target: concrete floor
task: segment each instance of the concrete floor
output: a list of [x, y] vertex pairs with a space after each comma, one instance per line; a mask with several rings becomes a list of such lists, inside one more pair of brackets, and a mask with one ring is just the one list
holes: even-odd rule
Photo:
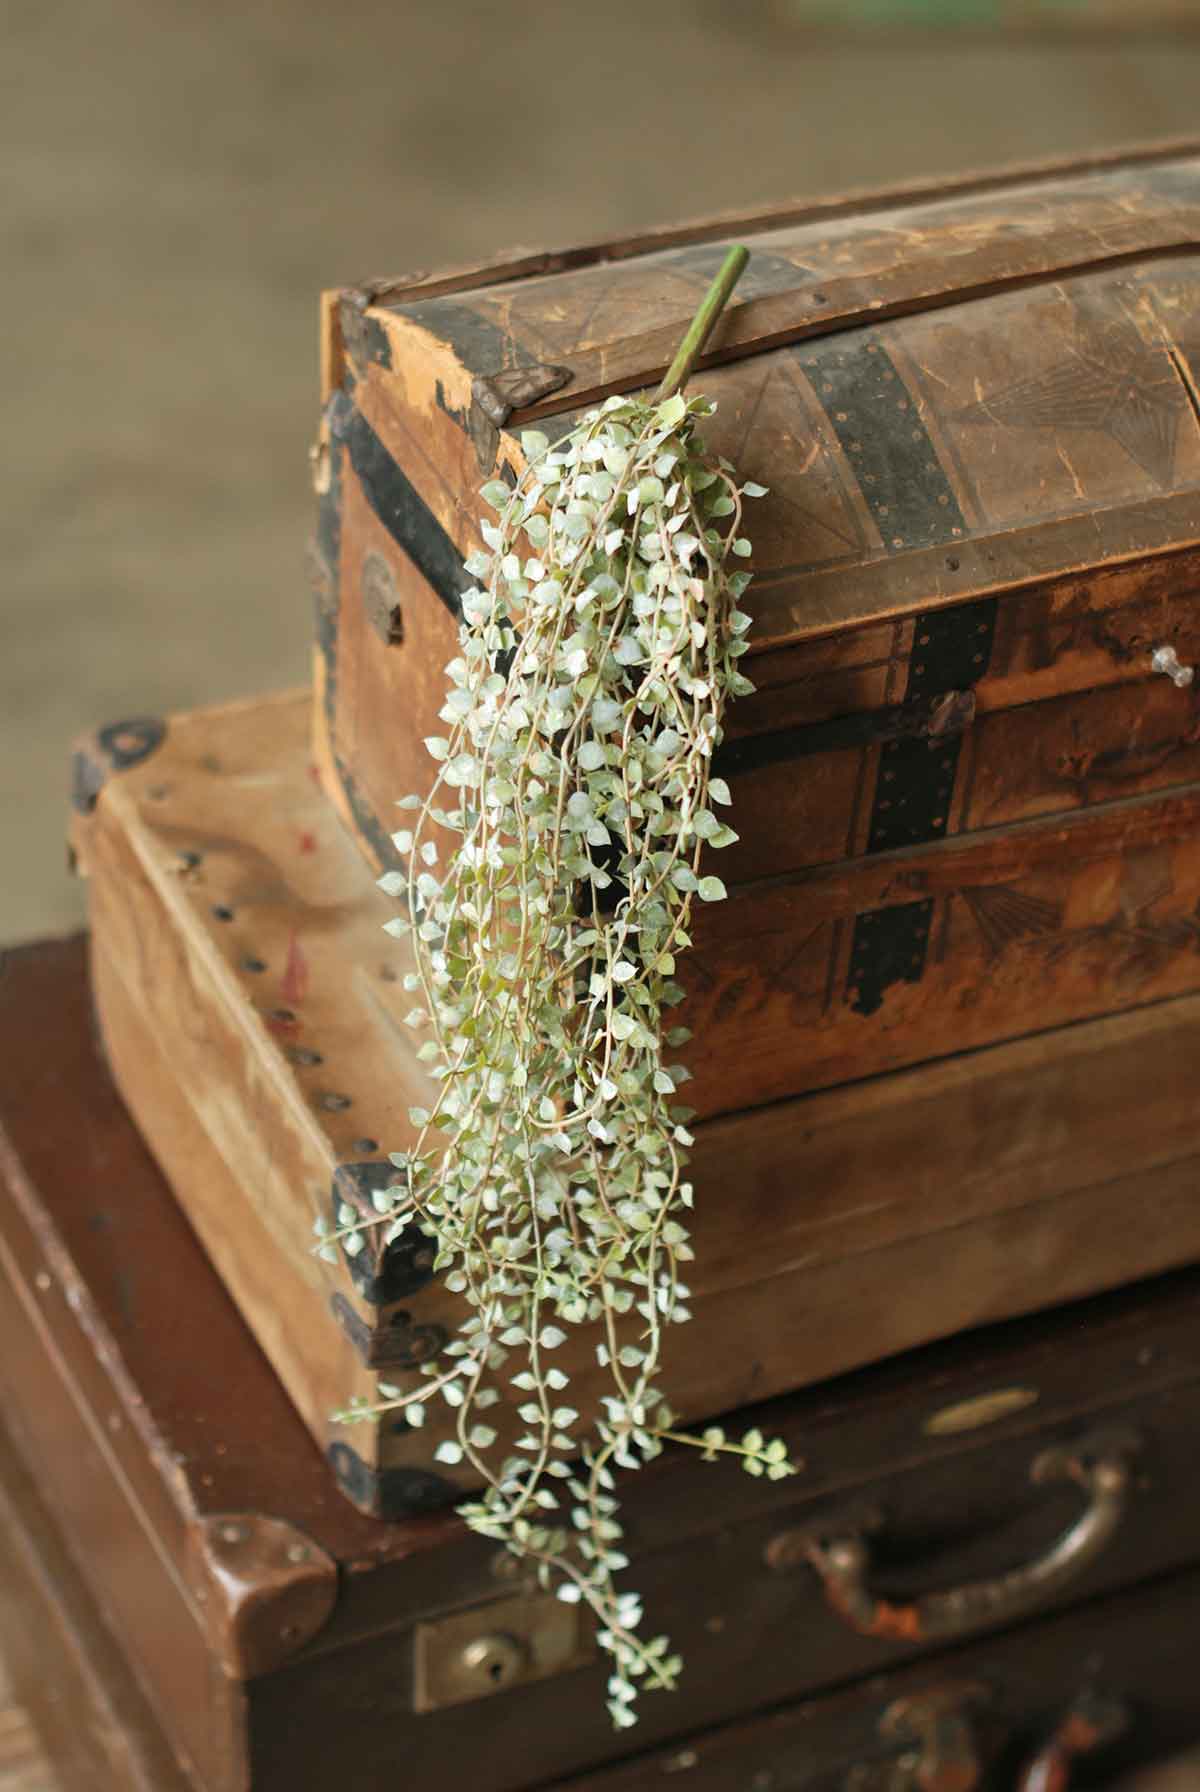
[[187, 706], [303, 678], [310, 622], [304, 551], [311, 516], [305, 453], [315, 424], [316, 292], [324, 284], [458, 260], [505, 245], [567, 242], [704, 210], [1188, 131], [1200, 82], [1199, 40], [813, 41], [784, 1], [612, 0], [593, 5], [345, 0], [335, 8], [252, 0], [0, 0], [7, 97], [0, 119], [7, 314], [0, 349], [8, 421], [0, 608], [0, 941], [76, 924], [83, 895], [64, 875], [62, 840], [66, 747], [73, 733], [102, 720]]

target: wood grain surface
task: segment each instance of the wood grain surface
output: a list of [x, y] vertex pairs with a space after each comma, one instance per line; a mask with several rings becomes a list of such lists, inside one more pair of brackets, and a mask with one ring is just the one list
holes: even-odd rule
[[[316, 1438], [345, 1465], [351, 1448], [375, 1477], [409, 1471], [408, 1498], [451, 1496], [453, 1479], [423, 1481], [444, 1419], [415, 1434], [384, 1424], [334, 1429], [329, 1416], [353, 1388], [373, 1385], [363, 1356], [403, 1385], [450, 1334], [465, 1309], [429, 1275], [373, 1305], [346, 1264], [323, 1265], [307, 1249], [314, 1217], [329, 1213], [334, 1174], [361, 1165], [347, 1198], [369, 1211], [370, 1177], [387, 1180], [385, 1153], [410, 1143], [409, 1101], [422, 1094], [399, 976], [406, 958], [380, 930], [390, 910], [309, 772], [306, 697], [299, 695], [172, 719], [153, 754], [110, 778], [74, 836], [93, 894], [93, 982], [108, 1055], [123, 1092], [205, 1244]], [[1200, 1222], [1192, 1195], [1200, 1138], [1188, 1068], [1200, 1046], [1200, 998], [1164, 1002], [705, 1122], [697, 1131], [692, 1322], [671, 1348], [671, 1401], [688, 1417], [707, 1417], [981, 1322], [1044, 1306], [1200, 1255]], [[1062, 865], [1086, 879], [1089, 867], [1044, 823], [895, 857], [910, 877], [970, 886], [979, 907], [1019, 861], [1047, 904]], [[799, 1000], [771, 955], [788, 949], [795, 901], [853, 906], [847, 875], [788, 891], [765, 883], [751, 930], [759, 960], [744, 969], [734, 1019]], [[1060, 939], [1032, 928], [1028, 956], [1007, 969], [980, 959], [981, 1031], [1007, 999], [1027, 1016], [1029, 966]], [[566, 1344], [581, 1410], [605, 1390], [586, 1331]], [[748, 1022], [737, 1039], [750, 1068], [771, 1090], [770, 1033]], [[1100, 808], [1078, 830], [1160, 826], [1154, 805], [1127, 805], [1116, 820]], [[899, 896], [882, 858], [865, 864], [874, 903]], [[751, 1072], [698, 1051], [697, 1083]], [[899, 1057], [904, 1049], [886, 1025], [874, 1035]], [[363, 1504], [379, 1497], [379, 1480], [356, 1489]], [[1130, 939], [1154, 967], [1159, 945]], [[1043, 977], [1035, 992], [1049, 1007], [1052, 983]]]
[[[950, 830], [986, 825], [970, 805], [970, 775], [1013, 816], [1104, 799], [1105, 771], [1153, 790], [1184, 775], [1196, 704], [1178, 694], [1163, 732], [1160, 695], [1146, 692], [1154, 646], [1174, 644], [1190, 664], [1198, 646], [1187, 594], [1200, 532], [1200, 160], [1194, 146], [1050, 175], [775, 215], [746, 232], [752, 258], [702, 378], [719, 409], [706, 428], [711, 446], [770, 489], [747, 522], [754, 542], [750, 676], [763, 663], [764, 691], [738, 705], [732, 734], [754, 734], [758, 749], [739, 758], [747, 846], [728, 861], [733, 877], [757, 877], [862, 851], [870, 809], [885, 798], [877, 750], [906, 701], [970, 689], [981, 712], [1036, 698], [1067, 699], [1119, 682], [1138, 688], [1147, 710], [1131, 739], [1120, 703], [1058, 704], [1014, 745], [1003, 726], [977, 731], [962, 758]], [[391, 803], [429, 781], [421, 740], [435, 729], [467, 553], [479, 546], [479, 482], [494, 466], [521, 467], [520, 425], [536, 416], [561, 431], [598, 392], [632, 388], [654, 378], [722, 254], [721, 226], [430, 280], [331, 295], [324, 309], [326, 402], [317, 472], [320, 697], [316, 754], [329, 790], [369, 855], [386, 857]], [[550, 392], [497, 425], [506, 410], [486, 383], [544, 377]], [[827, 716], [872, 718], [831, 745], [799, 719], [814, 702]], [[947, 657], [937, 641], [970, 613], [982, 619], [974, 650]]]
[[[736, 706], [720, 769], [731, 778], [740, 843], [715, 863], [733, 898], [698, 913], [683, 977], [695, 1037], [689, 1102], [702, 1117], [764, 1104], [1200, 989], [1200, 851], [1194, 844], [1200, 773], [1200, 687], [1176, 688], [1153, 669], [1158, 647], [1200, 662], [1194, 591], [1200, 561], [1200, 160], [1193, 147], [1039, 177], [758, 221], [747, 275], [704, 379], [719, 402], [712, 443], [771, 490], [753, 516], [756, 695]], [[391, 865], [394, 800], [430, 781], [423, 737], [434, 732], [462, 587], [461, 553], [478, 544], [478, 486], [484, 466], [522, 464], [516, 426], [536, 413], [563, 428], [589, 392], [639, 383], [709, 277], [721, 244], [703, 227], [693, 235], [524, 262], [424, 284], [343, 294], [326, 305], [328, 395], [319, 468], [316, 762], [323, 786], [372, 861]], [[536, 379], [550, 368], [554, 390], [497, 426], [480, 394], [489, 379]]]

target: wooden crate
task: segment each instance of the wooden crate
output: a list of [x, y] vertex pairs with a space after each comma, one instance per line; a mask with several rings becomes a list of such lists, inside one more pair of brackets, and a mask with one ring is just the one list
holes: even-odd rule
[[771, 492], [754, 510], [749, 673], [760, 689], [734, 706], [722, 759], [741, 843], [718, 861], [732, 898], [698, 917], [695, 949], [680, 966], [697, 1024], [692, 1101], [703, 1114], [737, 1109], [1193, 989], [1200, 985], [1197, 686], [1178, 690], [1152, 668], [1159, 646], [1200, 661], [1200, 253], [1200, 159], [1191, 148], [712, 222], [619, 243], [328, 295], [325, 311], [325, 405], [319, 459], [316, 757], [325, 787], [375, 864], [393, 862], [394, 801], [431, 781], [427, 753], [456, 640], [463, 554], [478, 547], [480, 481], [521, 468], [520, 426], [560, 432], [600, 397], [656, 381], [731, 236], [748, 242], [752, 259], [696, 384], [719, 401], [710, 443]]
[[[407, 1107], [426, 1092], [402, 1016], [410, 1002], [399, 980], [407, 951], [381, 931], [390, 908], [323, 797], [308, 755], [304, 693], [112, 730], [83, 752], [73, 839], [91, 890], [93, 988], [105, 1048], [123, 1094], [228, 1287], [354, 1501], [393, 1514], [452, 1499], [461, 1483], [431, 1462], [452, 1413], [438, 1406], [418, 1433], [394, 1422], [334, 1428], [329, 1415], [355, 1392], [371, 1394], [376, 1370], [406, 1387], [447, 1342], [466, 1309], [431, 1273], [428, 1241], [414, 1227], [387, 1250], [328, 1265], [311, 1253], [311, 1225], [345, 1201], [371, 1212], [371, 1191], [391, 1177], [386, 1154], [412, 1143]], [[690, 1418], [708, 1417], [977, 1324], [1092, 1292], [1200, 1256], [1200, 1115], [1193, 1096], [1200, 998], [1188, 997], [706, 1122], [697, 1129], [691, 1323], [672, 1337], [663, 1379], [673, 1405]], [[580, 1410], [608, 1389], [585, 1329], [563, 1346]], [[102, 754], [117, 751], [122, 766], [105, 779]]]
[[[543, 1604], [505, 1570], [502, 1554], [446, 1514], [383, 1524], [346, 1504], [123, 1110], [91, 1038], [82, 942], [70, 940], [12, 952], [0, 985], [0, 1393], [32, 1489], [0, 1502], [30, 1532], [36, 1507], [53, 1519], [68, 1570], [50, 1587], [44, 1523], [13, 1557], [44, 1615], [26, 1617], [22, 1638], [30, 1679], [89, 1622], [69, 1583], [77, 1575], [195, 1792], [325, 1792], [333, 1784], [512, 1792], [608, 1767], [614, 1792], [656, 1783], [668, 1765], [695, 1785], [730, 1792], [775, 1769], [785, 1785], [812, 1761], [833, 1770], [889, 1756], [878, 1718], [891, 1699], [951, 1682], [991, 1689], [975, 1716], [985, 1761], [1006, 1743], [1032, 1748], [1087, 1683], [1127, 1701], [1135, 1722], [1107, 1764], [1145, 1758], [1198, 1736], [1194, 1659], [1200, 1458], [1200, 1275], [1187, 1271], [1027, 1322], [989, 1330], [758, 1408], [746, 1417], [786, 1436], [806, 1466], [789, 1482], [757, 1482], [672, 1451], [631, 1480], [625, 1502], [635, 1581], [690, 1663], [678, 1695], [647, 1699], [640, 1730], [614, 1736], [602, 1704], [606, 1668], [590, 1655], [468, 1687], [461, 1703], [431, 1701], [417, 1667], [441, 1641], [538, 1632]], [[1125, 1467], [1115, 1522], [1074, 1567], [1041, 1579], [1036, 1621], [946, 1655], [946, 1639], [923, 1635], [919, 1607], [900, 1634], [861, 1634], [834, 1611], [794, 1545], [798, 1533], [867, 1529], [874, 1590], [902, 1609], [918, 1596], [1029, 1568], [1086, 1515], [1080, 1487], [1031, 1478], [1031, 1468], [1052, 1449]], [[138, 1718], [138, 1769], [113, 1785], [174, 1787], [170, 1761], [156, 1779], [153, 1728]], [[95, 1788], [123, 1757], [113, 1735], [94, 1747]], [[1000, 1594], [988, 1611], [993, 1625], [1017, 1615]]]

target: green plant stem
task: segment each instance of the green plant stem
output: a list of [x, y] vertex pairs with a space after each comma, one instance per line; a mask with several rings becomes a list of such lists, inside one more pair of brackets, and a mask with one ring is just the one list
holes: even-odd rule
[[698, 309], [655, 395], [655, 402], [663, 402], [683, 388], [690, 376], [749, 259], [749, 251], [743, 246], [736, 246], [729, 251]]
[[[731, 570], [749, 547], [739, 534], [743, 495], [729, 464], [706, 458], [694, 424], [713, 407], [673, 394], [668, 409], [633, 398], [591, 413], [552, 455], [545, 436], [525, 435], [528, 465], [514, 492], [501, 480], [483, 489], [499, 520], [466, 568], [482, 585], [470, 595], [443, 717], [449, 732], [426, 743], [439, 768], [412, 828], [394, 837], [409, 867], [382, 880], [406, 909], [389, 931], [416, 933], [404, 986], [420, 999], [407, 1023], [431, 1030], [418, 1055], [440, 1087], [434, 1111], [410, 1109], [416, 1140], [393, 1160], [402, 1175], [384, 1212], [318, 1229], [324, 1251], [360, 1239], [366, 1227], [420, 1223], [471, 1311], [440, 1374], [429, 1364], [418, 1387], [347, 1408], [346, 1419], [443, 1401], [455, 1410], [454, 1435], [437, 1444], [436, 1461], [465, 1464], [484, 1491], [459, 1509], [470, 1526], [536, 1566], [539, 1582], [588, 1604], [613, 1661], [609, 1708], [618, 1727], [628, 1727], [637, 1690], [674, 1686], [681, 1666], [664, 1639], [641, 1640], [641, 1603], [614, 1578], [626, 1565], [614, 1470], [635, 1469], [662, 1450], [657, 1429], [775, 1479], [784, 1471], [778, 1442], [688, 1437], [655, 1392], [667, 1327], [690, 1318], [679, 1267], [688, 1260], [687, 1107], [676, 1104], [685, 1073], [662, 1056], [690, 1036], [665, 1018], [682, 993], [671, 977], [676, 950], [686, 945], [692, 902], [721, 900], [721, 880], [700, 878], [700, 853], [737, 839], [706, 806], [731, 800], [708, 775], [727, 700], [753, 688], [736, 668], [751, 617], [735, 608], [749, 575]], [[602, 1319], [611, 1391], [594, 1421], [570, 1405], [570, 1374], [547, 1359], [574, 1326]], [[745, 263], [745, 251], [729, 256], [684, 340], [671, 377], [685, 380]], [[507, 1395], [528, 1432], [510, 1444], [482, 1415], [503, 1396], [495, 1374], [518, 1352]], [[596, 894], [614, 881], [590, 848], [613, 847], [626, 888], [610, 916]], [[423, 830], [435, 821], [461, 838], [442, 874]], [[593, 885], [590, 909], [577, 898], [584, 878]], [[519, 547], [527, 533], [540, 573]]]

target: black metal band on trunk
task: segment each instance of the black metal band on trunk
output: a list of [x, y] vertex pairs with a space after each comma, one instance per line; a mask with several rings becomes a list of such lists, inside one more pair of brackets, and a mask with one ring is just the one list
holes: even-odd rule
[[[323, 704], [335, 773], [355, 824], [381, 869], [403, 869], [403, 862], [337, 749], [338, 643], [341, 568], [342, 466], [346, 446], [331, 428], [325, 480], [319, 498], [317, 524], [312, 555], [316, 580], [315, 642], [323, 667]], [[343, 399], [341, 393], [331, 403], [331, 410]]]
[[463, 555], [403, 471], [347, 394], [339, 391], [331, 401], [327, 412], [332, 439], [343, 444], [351, 465], [375, 514], [452, 615], [460, 616], [462, 595], [473, 583], [463, 567]]
[[362, 1215], [367, 1231], [366, 1245], [355, 1254], [347, 1252], [343, 1240], [342, 1255], [352, 1282], [365, 1300], [378, 1307], [405, 1298], [429, 1285], [435, 1249], [430, 1237], [414, 1221], [386, 1246], [381, 1242], [382, 1232], [371, 1199], [376, 1190], [385, 1190], [398, 1181], [399, 1174], [387, 1158], [342, 1162], [334, 1173], [330, 1198], [335, 1232], [340, 1229], [339, 1212], [344, 1205], [352, 1206]]
[[461, 1490], [444, 1477], [429, 1469], [396, 1467], [377, 1469], [371, 1466], [345, 1441], [340, 1439], [328, 1446], [327, 1459], [340, 1488], [355, 1506], [372, 1516], [391, 1521], [395, 1521], [442, 1509], [462, 1498]]
[[[956, 734], [942, 737], [898, 739], [886, 742], [881, 749], [867, 848], [868, 854], [939, 839], [945, 835], [963, 736]], [[988, 664], [995, 630], [997, 599], [932, 612], [915, 617], [905, 701], [912, 704], [970, 690]]]
[[[794, 351], [823, 407], [888, 555], [954, 542], [967, 531], [963, 512], [916, 403], [877, 333], [867, 329], [808, 344]], [[885, 739], [881, 746], [866, 851], [876, 853], [938, 840], [946, 833], [961, 748], [961, 733]], [[916, 615], [901, 712], [917, 713], [954, 693], [964, 698], [988, 667], [995, 629], [996, 599]], [[858, 1013], [869, 1014], [880, 1008], [886, 989], [898, 981], [919, 982], [925, 965], [935, 905], [923, 900], [867, 912], [856, 917], [851, 945], [847, 996]]]

